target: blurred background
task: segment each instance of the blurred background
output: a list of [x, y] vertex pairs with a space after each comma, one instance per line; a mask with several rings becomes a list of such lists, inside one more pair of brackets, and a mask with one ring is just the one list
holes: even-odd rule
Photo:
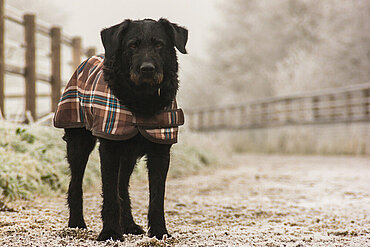
[[[132, 0], [122, 1], [107, 0], [103, 1], [72, 0], [58, 1], [28, 0], [13, 0], [5, 2], [6, 10], [5, 15], [18, 17], [21, 22], [23, 14], [30, 13], [35, 15], [37, 23], [44, 28], [60, 27], [69, 41], [62, 43], [61, 54], [61, 80], [63, 85], [67, 82], [75, 67], [71, 41], [74, 37], [81, 37], [81, 59], [85, 58], [90, 47], [94, 53], [103, 53], [103, 48], [100, 39], [100, 30], [120, 22], [126, 18], [137, 19], [150, 18], [157, 19], [164, 17], [189, 29], [188, 55], [179, 54], [181, 84], [177, 100], [188, 115], [186, 128], [231, 140], [231, 145], [237, 151], [248, 151], [349, 154], [369, 154], [370, 138], [369, 127], [370, 35], [370, 0], [363, 1], [275, 0], [198, 0], [176, 1], [167, 0], [149, 1]], [[25, 97], [16, 97], [25, 94], [24, 77], [18, 73], [7, 73], [5, 77], [5, 97], [4, 114], [6, 118], [22, 120], [25, 112]], [[5, 60], [7, 65], [25, 66], [24, 26], [6, 20], [5, 25]], [[50, 37], [36, 33], [36, 72], [51, 77], [51, 55]], [[49, 83], [37, 82], [35, 118], [44, 116], [53, 111], [50, 96], [52, 89]]]
[[[95, 0], [0, 0], [0, 111], [0, 179], [0, 246], [55, 246], [48, 240], [61, 239], [59, 243], [64, 246], [74, 239], [76, 246], [96, 238], [99, 230], [100, 218], [97, 213], [88, 220], [89, 230], [83, 234], [64, 227], [68, 217], [64, 199], [70, 178], [62, 129], [53, 128], [51, 120], [64, 86], [79, 63], [88, 56], [103, 52], [100, 36], [101, 30], [127, 19], [165, 18], [189, 29], [188, 55], [178, 53], [180, 84], [178, 103], [185, 113], [185, 125], [180, 127], [179, 143], [173, 146], [169, 176], [169, 191], [166, 209], [175, 239], [179, 240], [179, 246], [224, 246], [232, 240], [233, 246], [255, 245], [266, 246], [333, 246], [365, 246], [369, 242], [370, 112], [370, 0], [155, 0]], [[96, 147], [89, 160], [84, 180], [89, 215], [100, 210], [100, 168], [98, 151]], [[145, 164], [141, 159], [133, 174], [133, 182], [140, 184], [132, 197], [145, 199], [144, 187], [146, 176]], [[145, 203], [140, 202], [141, 212], [135, 216], [145, 225]], [[153, 246], [140, 238], [134, 239], [138, 246]], [[14, 199], [33, 199], [24, 204]], [[95, 241], [85, 246], [98, 246]]]

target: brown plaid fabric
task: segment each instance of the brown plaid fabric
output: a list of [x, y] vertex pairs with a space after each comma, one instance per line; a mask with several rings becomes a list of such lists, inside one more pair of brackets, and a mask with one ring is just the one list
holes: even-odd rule
[[153, 142], [167, 144], [172, 144], [177, 142], [178, 130], [178, 126], [183, 125], [184, 121], [183, 111], [177, 107], [175, 99], [171, 108], [149, 118], [144, 118], [139, 116], [135, 116], [128, 108], [120, 104], [118, 99], [112, 94], [110, 89], [104, 80], [102, 71], [104, 56], [100, 55], [91, 57], [82, 63], [77, 69], [68, 83], [61, 98], [54, 116], [54, 126], [58, 128], [79, 128], [84, 127], [92, 132], [94, 136], [101, 137], [112, 140], [126, 140], [134, 136], [140, 132], [144, 137]]

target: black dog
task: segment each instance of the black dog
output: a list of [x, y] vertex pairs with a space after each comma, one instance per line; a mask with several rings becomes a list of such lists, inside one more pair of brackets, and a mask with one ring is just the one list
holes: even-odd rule
[[[148, 117], [152, 116], [171, 106], [178, 89], [178, 80], [177, 76], [178, 66], [175, 47], [182, 53], [187, 53], [185, 48], [188, 33], [186, 29], [164, 19], [157, 21], [147, 19], [140, 21], [126, 20], [119, 24], [103, 30], [101, 36], [105, 51], [105, 55], [103, 71], [104, 79], [108, 84], [112, 92], [119, 100], [121, 104], [128, 107], [130, 111], [136, 114]], [[130, 176], [138, 159], [146, 154], [149, 180], [150, 196], [148, 219], [148, 236], [162, 238], [164, 234], [168, 234], [165, 223], [164, 208], [165, 183], [169, 166], [171, 144], [159, 144], [150, 141], [139, 133], [130, 139], [123, 141], [114, 141], [99, 137], [102, 179], [103, 201], [102, 214], [103, 228], [97, 240], [106, 240], [111, 238], [115, 240], [122, 240], [122, 234], [144, 234], [143, 229], [134, 222], [132, 215], [128, 188]], [[90, 131], [83, 128], [65, 128], [65, 134], [63, 138], [67, 144], [67, 157], [71, 171], [71, 180], [68, 192], [68, 202], [70, 213], [68, 227], [86, 228], [83, 216], [82, 183], [84, 172], [89, 155], [93, 149], [97, 139]]]

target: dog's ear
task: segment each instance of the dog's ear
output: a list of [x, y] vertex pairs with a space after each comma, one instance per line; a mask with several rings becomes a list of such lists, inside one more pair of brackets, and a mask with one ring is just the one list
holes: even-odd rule
[[169, 22], [167, 19], [161, 18], [158, 22], [162, 24], [165, 28], [167, 33], [171, 38], [173, 41], [175, 46], [181, 53], [186, 54], [187, 54], [186, 48], [185, 48], [188, 38], [188, 30], [185, 28], [181, 27], [174, 23]]
[[121, 41], [121, 37], [122, 37], [124, 32], [128, 27], [131, 21], [131, 20], [127, 19], [121, 23], [108, 28], [103, 29], [101, 32], [101, 38], [105, 51], [105, 56], [109, 58], [113, 56], [117, 51], [119, 47]]

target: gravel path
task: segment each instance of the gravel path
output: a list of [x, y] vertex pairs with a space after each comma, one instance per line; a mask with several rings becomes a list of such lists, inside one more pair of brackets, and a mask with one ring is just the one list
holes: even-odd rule
[[[18, 201], [9, 204], [19, 212], [0, 212], [0, 246], [370, 246], [370, 158], [302, 156], [279, 156], [245, 155], [235, 157], [236, 166], [215, 170], [206, 170], [197, 175], [181, 178], [168, 179], [165, 209], [168, 229], [174, 237], [163, 241], [159, 241], [143, 236], [125, 236], [125, 242], [94, 242], [101, 228], [100, 211], [101, 199], [98, 192], [85, 194], [85, 219], [89, 230], [66, 229], [67, 217], [67, 210], [64, 197], [48, 198], [38, 198], [32, 201]], [[138, 224], [146, 226], [147, 184], [142, 181], [134, 181], [131, 186], [134, 214]]]

